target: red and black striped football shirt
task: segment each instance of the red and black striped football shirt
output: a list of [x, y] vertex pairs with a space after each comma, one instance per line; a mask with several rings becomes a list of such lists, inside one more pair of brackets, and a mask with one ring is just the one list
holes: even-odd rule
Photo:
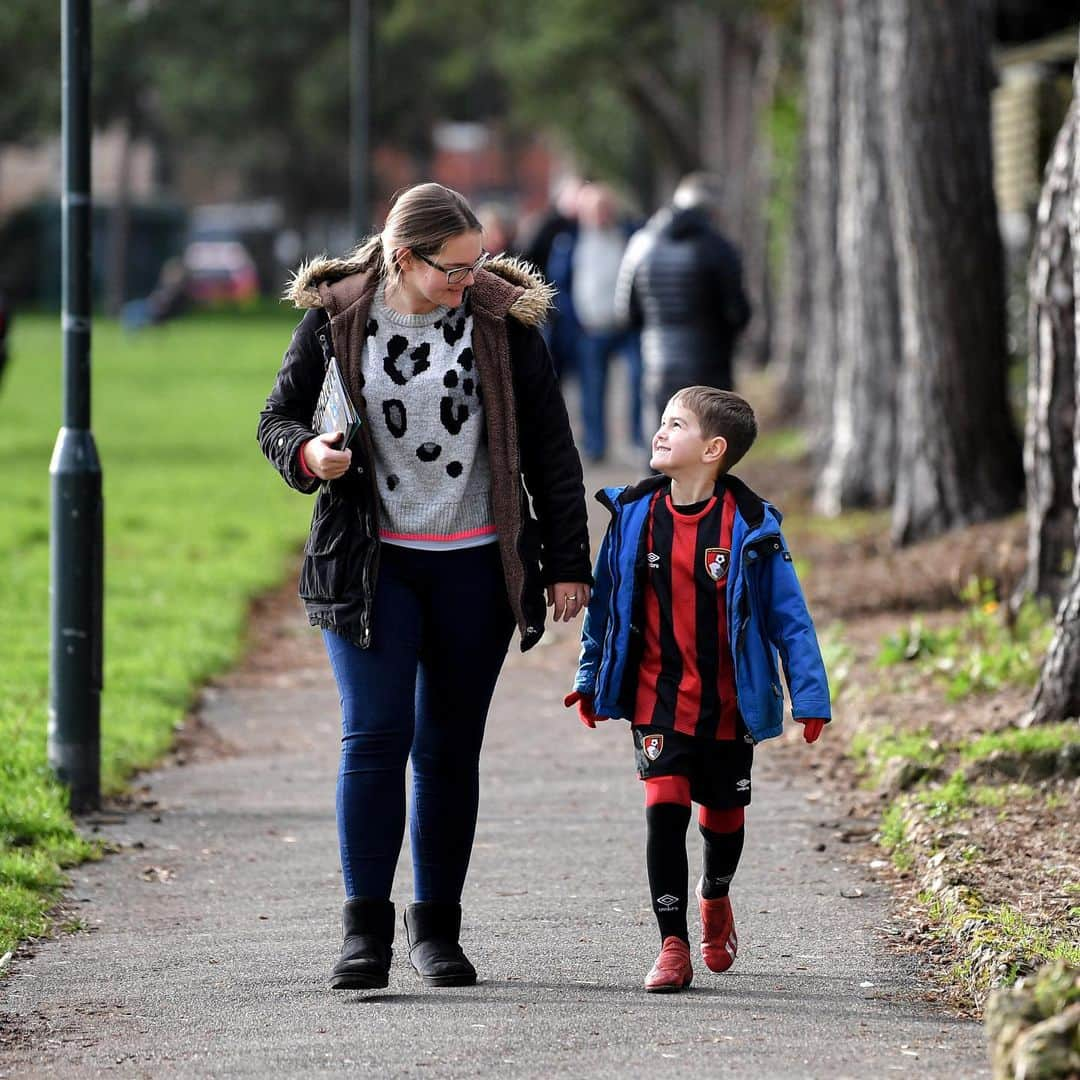
[[689, 735], [726, 740], [737, 737], [738, 719], [733, 663], [726, 618], [726, 587], [730, 563], [735, 501], [731, 491], [693, 507], [689, 514], [675, 509], [666, 486], [652, 496], [648, 523], [644, 599], [644, 646], [639, 672], [633, 724], [666, 727]]

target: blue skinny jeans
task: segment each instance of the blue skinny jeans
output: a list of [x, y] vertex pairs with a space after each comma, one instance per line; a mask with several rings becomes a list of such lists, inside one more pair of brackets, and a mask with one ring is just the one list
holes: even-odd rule
[[384, 544], [374, 602], [372, 646], [365, 650], [328, 630], [323, 635], [341, 701], [342, 747], [335, 802], [346, 898], [389, 898], [403, 837], [406, 815], [406, 763], [412, 762], [410, 830], [416, 900], [459, 903], [471, 852], [478, 809], [478, 764], [488, 709], [514, 626], [496, 543], [480, 547], [446, 552], [419, 551]]

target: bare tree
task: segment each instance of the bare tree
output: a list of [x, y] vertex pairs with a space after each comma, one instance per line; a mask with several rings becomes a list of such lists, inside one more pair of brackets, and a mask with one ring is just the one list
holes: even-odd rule
[[837, 216], [838, 282], [836, 318], [835, 380], [831, 397], [829, 452], [817, 484], [816, 502], [820, 511], [832, 515], [853, 507], [888, 505], [892, 498], [895, 472], [896, 390], [901, 348], [895, 263], [888, 207], [888, 180], [881, 137], [881, 100], [877, 90], [878, 50], [881, 16], [880, 0], [843, 0], [838, 56], [842, 59]]
[[1030, 345], [1024, 459], [1027, 482], [1027, 566], [1019, 591], [1021, 595], [1034, 594], [1058, 603], [1067, 584], [1077, 541], [1077, 503], [1071, 490], [1075, 463], [1076, 383], [1076, 316], [1073, 251], [1070, 240], [1070, 209], [1073, 160], [1076, 153], [1079, 106], [1075, 99], [1067, 114], [1046, 167], [1045, 179], [1037, 211], [1036, 230], [1029, 267], [1029, 339]]
[[890, 211], [898, 271], [903, 349], [900, 389], [898, 468], [893, 510], [893, 539], [905, 543], [1010, 512], [1019, 502], [1023, 480], [1020, 446], [1007, 402], [1003, 262], [992, 180], [989, 103], [991, 77], [986, 6], [978, 0], [892, 0], [883, 6], [880, 70]]
[[768, 185], [768, 141], [762, 138], [763, 116], [774, 96], [779, 64], [778, 28], [775, 20], [758, 5], [749, 5], [741, 12], [702, 9], [698, 17], [701, 68], [700, 101], [700, 143], [703, 168], [724, 178], [722, 204], [719, 208], [721, 226], [742, 252], [745, 281], [755, 315], [740, 345], [740, 351], [757, 363], [763, 363], [769, 354], [771, 322], [767, 251], [767, 224], [764, 206]]
[[778, 389], [778, 406], [782, 415], [795, 420], [803, 416], [805, 400], [806, 328], [809, 324], [811, 305], [808, 265], [808, 216], [807, 179], [809, 166], [807, 140], [804, 132], [800, 141], [792, 203], [791, 220], [784, 257], [781, 286], [776, 306], [775, 349], [775, 367]]
[[808, 26], [805, 121], [807, 146], [806, 205], [806, 272], [809, 277], [810, 309], [806, 332], [806, 410], [815, 454], [820, 457], [830, 445], [831, 409], [837, 347], [836, 302], [838, 278], [837, 231], [839, 116], [838, 109], [839, 66], [836, 61], [840, 37], [840, 0], [809, 0], [806, 10]]
[[[1030, 710], [1022, 722], [1028, 724], [1051, 722], [1080, 717], [1080, 535], [1076, 535], [1073, 566], [1067, 589], [1056, 616], [1054, 633], [1040, 676]], [[1080, 251], [1080, 138], [1073, 137], [1069, 199], [1069, 243], [1073, 252]], [[1073, 478], [1073, 498], [1075, 506], [1080, 506], [1080, 455], [1075, 456]], [[1080, 295], [1080, 259], [1072, 258], [1072, 295]], [[1080, 62], [1074, 72], [1073, 116], [1080, 107]], [[1080, 402], [1080, 365], [1074, 351], [1074, 402]], [[1074, 342], [1080, 341], [1080, 304], [1074, 303]], [[1074, 409], [1074, 440], [1080, 440], [1080, 409]]]

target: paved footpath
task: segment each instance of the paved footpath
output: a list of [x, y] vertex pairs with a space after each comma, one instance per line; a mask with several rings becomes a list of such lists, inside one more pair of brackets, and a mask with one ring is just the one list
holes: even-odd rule
[[[760, 750], [744, 860], [732, 893], [741, 945], [734, 969], [715, 977], [699, 961], [690, 993], [649, 997], [639, 988], [658, 946], [645, 883], [642, 800], [625, 723], [588, 731], [560, 706], [576, 656], [576, 629], [559, 628], [528, 655], [513, 652], [494, 702], [484, 754], [481, 816], [465, 901], [464, 940], [482, 978], [475, 988], [429, 989], [418, 983], [399, 947], [388, 990], [369, 994], [331, 993], [325, 980], [339, 944], [340, 887], [332, 806], [338, 737], [336, 697], [318, 637], [291, 604], [269, 665], [265, 657], [206, 693], [201, 718], [234, 752], [201, 755], [146, 776], [151, 805], [97, 826], [119, 852], [74, 871], [69, 906], [88, 932], [64, 935], [16, 958], [0, 989], [0, 1024], [7, 1028], [0, 1077], [370, 1076], [375, 1077], [663, 1077], [846, 1078], [914, 1074], [921, 1079], [989, 1077], [982, 1028], [925, 1001], [926, 971], [883, 944], [890, 919], [886, 888], [865, 879], [832, 837], [839, 819], [799, 764], [809, 747], [767, 745]], [[400, 907], [411, 896], [406, 853], [393, 896]], [[692, 828], [692, 868], [701, 846]]]

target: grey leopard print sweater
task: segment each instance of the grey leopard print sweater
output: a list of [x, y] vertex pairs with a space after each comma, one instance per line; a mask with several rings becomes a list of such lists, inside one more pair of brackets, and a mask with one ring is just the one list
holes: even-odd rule
[[375, 458], [379, 500], [380, 536], [385, 543], [440, 550], [491, 543], [497, 538], [491, 499], [491, 479], [481, 392], [471, 349], [473, 321], [467, 291], [460, 307], [416, 315], [401, 314], [386, 305], [382, 286], [375, 294], [367, 323], [362, 364], [363, 389]]

